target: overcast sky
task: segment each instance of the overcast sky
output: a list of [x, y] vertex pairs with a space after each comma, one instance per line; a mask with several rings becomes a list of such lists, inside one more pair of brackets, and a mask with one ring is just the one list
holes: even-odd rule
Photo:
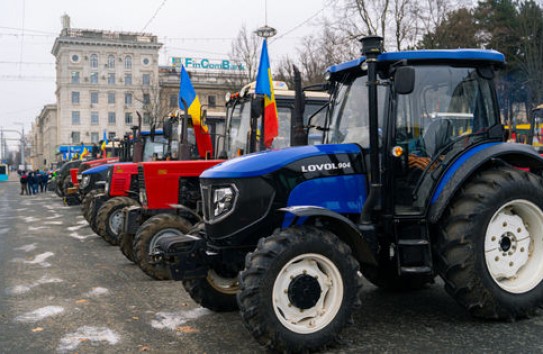
[[267, 6], [267, 23], [278, 30], [277, 39], [268, 46], [272, 65], [288, 52], [294, 52], [300, 38], [315, 30], [314, 24], [316, 19], [330, 11], [325, 5], [325, 0], [268, 0], [266, 5], [266, 0], [208, 0], [204, 1], [186, 0], [8, 0], [0, 0], [0, 125], [5, 129], [21, 130], [23, 122], [26, 133], [45, 104], [55, 103], [54, 58], [51, 51], [55, 38], [61, 31], [61, 15], [66, 14], [70, 15], [72, 28], [100, 29], [114, 31], [147, 32], [157, 36], [164, 45], [160, 53], [160, 64], [166, 64], [169, 57], [180, 56], [220, 59], [228, 57], [232, 41], [244, 23], [248, 30], [253, 30], [265, 24]]

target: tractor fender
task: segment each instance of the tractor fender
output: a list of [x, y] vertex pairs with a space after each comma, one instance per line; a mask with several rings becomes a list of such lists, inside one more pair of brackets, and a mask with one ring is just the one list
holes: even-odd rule
[[491, 165], [508, 164], [518, 168], [534, 170], [539, 172], [543, 171], [543, 157], [538, 154], [530, 145], [511, 143], [487, 143], [475, 147], [467, 151], [453, 162], [442, 176], [434, 190], [428, 214], [428, 219], [430, 223], [437, 223], [441, 217], [444, 211], [460, 187], [473, 175], [479, 171]]
[[317, 218], [322, 221], [326, 221], [326, 229], [330, 230], [340, 239], [351, 247], [354, 256], [360, 263], [374, 265], [378, 265], [377, 261], [376, 252], [372, 250], [371, 244], [376, 244], [377, 240], [370, 240], [371, 237], [362, 233], [356, 224], [341, 214], [325, 208], [317, 206], [293, 206], [279, 209], [279, 211], [291, 214], [292, 217], [286, 217], [282, 227], [285, 228], [295, 225], [311, 224]]

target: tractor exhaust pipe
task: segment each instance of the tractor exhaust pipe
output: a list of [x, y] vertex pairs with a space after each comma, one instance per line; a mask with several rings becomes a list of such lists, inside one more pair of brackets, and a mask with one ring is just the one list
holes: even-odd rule
[[378, 86], [377, 69], [377, 60], [382, 51], [383, 38], [378, 36], [368, 36], [361, 39], [362, 47], [362, 54], [366, 57], [366, 61], [368, 68], [368, 82], [369, 122], [370, 152], [370, 189], [368, 198], [364, 204], [360, 218], [361, 224], [366, 225], [371, 224], [371, 213], [379, 203], [382, 188], [380, 172], [379, 146], [378, 117], [378, 101], [377, 90]]

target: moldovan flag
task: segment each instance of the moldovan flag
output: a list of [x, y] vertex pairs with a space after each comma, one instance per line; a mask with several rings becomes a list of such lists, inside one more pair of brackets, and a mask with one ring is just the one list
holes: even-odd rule
[[267, 47], [267, 42], [265, 39], [263, 43], [258, 71], [256, 79], [256, 84], [255, 93], [258, 94], [264, 95], [264, 110], [263, 114], [264, 122], [264, 146], [269, 149], [273, 143], [273, 139], [278, 135], [278, 116], [277, 109], [273, 87], [272, 77]]
[[89, 153], [89, 152], [87, 148], [85, 147], [83, 150], [83, 151], [80, 156], [80, 160], [83, 160], [84, 158], [85, 157], [90, 154]]
[[211, 157], [213, 154], [213, 150], [210, 136], [208, 132], [208, 128], [204, 121], [203, 122], [200, 115], [201, 111], [201, 106], [198, 98], [190, 80], [190, 78], [183, 65], [181, 67], [179, 97], [179, 106], [192, 117], [192, 122], [196, 141], [199, 155], [202, 158]]
[[103, 140], [101, 147], [102, 154], [102, 158], [106, 158], [107, 157], [106, 152], [106, 144], [107, 144], [105, 140]]

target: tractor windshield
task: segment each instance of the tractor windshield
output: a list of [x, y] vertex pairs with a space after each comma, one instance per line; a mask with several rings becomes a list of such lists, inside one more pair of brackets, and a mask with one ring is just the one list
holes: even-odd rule
[[168, 141], [161, 135], [154, 135], [154, 142], [151, 138], [151, 136], [145, 136], [145, 141], [143, 157], [143, 161], [150, 161], [154, 159], [158, 159], [159, 160], [163, 159], [168, 149]]
[[[334, 144], [351, 143], [356, 143], [365, 148], [369, 148], [369, 121], [367, 76], [350, 77], [343, 82], [337, 84], [330, 110], [331, 115], [328, 119], [329, 123], [329, 127], [326, 134], [326, 142]], [[384, 86], [379, 86], [378, 93], [378, 102], [385, 103], [384, 99], [385, 91]], [[383, 113], [384, 112], [382, 104], [378, 109], [379, 119], [379, 130], [382, 131]]]
[[489, 127], [499, 124], [499, 118], [491, 86], [491, 80], [481, 75], [479, 70], [474, 68], [443, 66], [416, 66], [415, 87], [412, 93], [398, 96], [397, 103], [396, 128], [396, 144], [407, 146], [410, 153], [420, 156], [431, 157], [438, 153], [443, 154], [442, 149], [454, 142], [456, 137], [472, 134], [479, 134], [487, 131]]

